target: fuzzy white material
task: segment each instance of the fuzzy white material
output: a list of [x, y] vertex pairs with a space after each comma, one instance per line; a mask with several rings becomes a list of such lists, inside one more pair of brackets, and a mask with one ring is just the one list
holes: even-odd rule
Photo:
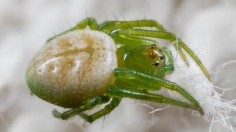
[[[214, 85], [214, 83], [208, 80], [194, 61], [189, 57], [188, 58], [189, 63], [189, 67], [184, 63], [182, 59], [178, 54], [173, 46], [169, 46], [172, 51], [173, 55], [175, 59], [175, 69], [173, 73], [173, 74], [167, 76], [167, 79], [172, 81], [176, 83], [186, 90], [188, 92], [198, 101], [200, 105], [203, 109], [206, 118], [209, 118], [209, 116], [213, 116], [212, 123], [218, 122], [225, 126], [233, 131], [235, 131], [236, 130], [232, 125], [230, 118], [232, 118], [229, 113], [236, 112], [236, 107], [233, 103], [235, 102], [228, 101], [223, 98], [221, 93], [218, 92], [218, 87]], [[183, 100], [183, 99], [179, 94], [175, 92], [169, 91], [169, 93], [171, 97]], [[221, 66], [221, 70], [223, 70], [224, 66], [222, 64]], [[219, 73], [219, 68], [218, 71]]]

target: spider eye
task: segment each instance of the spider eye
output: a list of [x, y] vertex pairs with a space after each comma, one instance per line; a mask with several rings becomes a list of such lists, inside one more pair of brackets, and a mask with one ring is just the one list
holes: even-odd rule
[[157, 61], [152, 64], [157, 67], [158, 65], [159, 67], [159, 62]]
[[160, 59], [163, 60], [164, 58], [164, 56], [160, 56]]
[[158, 55], [154, 52], [150, 52], [149, 55], [149, 56], [151, 59], [155, 59], [157, 56]]
[[157, 49], [155, 48], [158, 47], [154, 44], [153, 44], [148, 48], [151, 50]]

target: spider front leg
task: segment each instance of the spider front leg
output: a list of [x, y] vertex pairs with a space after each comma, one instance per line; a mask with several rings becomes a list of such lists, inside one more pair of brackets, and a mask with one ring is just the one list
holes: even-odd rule
[[118, 29], [124, 29], [141, 28], [145, 27], [154, 28], [152, 27], [156, 28], [159, 32], [160, 31], [166, 32], [167, 30], [160, 24], [156, 21], [154, 20], [136, 20], [132, 21], [107, 21], [103, 23], [98, 26], [98, 29], [103, 31], [109, 34], [110, 32], [111, 34], [111, 31]]
[[154, 102], [170, 104], [179, 106], [187, 108], [195, 109], [191, 104], [184, 102], [173, 99], [168, 98], [161, 95], [147, 93], [146, 91], [140, 90], [128, 89], [121, 87], [111, 86], [110, 88], [109, 86], [108, 93], [111, 97], [112, 96], [119, 98], [130, 98], [142, 100]]
[[[154, 20], [137, 20], [133, 21], [107, 21], [98, 26], [98, 29], [103, 31], [107, 33], [108, 34], [114, 34], [111, 32], [117, 29], [141, 29], [145, 27], [152, 28], [156, 28], [156, 30], [160, 32], [164, 32], [169, 33], [161, 24]], [[188, 66], [189, 64], [185, 54], [182, 49], [181, 46], [178, 46], [178, 43], [174, 43], [175, 48], [177, 49], [181, 57]], [[117, 35], [115, 38], [119, 38]], [[172, 35], [174, 35], [173, 33]]]
[[211, 79], [210, 75], [205, 67], [202, 63], [201, 61], [194, 53], [181, 39], [177, 38], [174, 34], [167, 32], [154, 31], [150, 30], [134, 29], [125, 29], [123, 30], [118, 30], [115, 32], [113, 32], [114, 35], [131, 36], [141, 37], [158, 38], [167, 40], [173, 43], [177, 43], [177, 45], [184, 49], [193, 59], [195, 61], [202, 71], [209, 81]]
[[167, 98], [160, 95], [156, 95], [144, 92], [142, 92], [138, 90], [132, 90], [128, 91], [126, 90], [122, 90], [122, 88], [119, 90], [113, 88], [109, 88], [108, 90], [108, 94], [109, 94], [116, 97], [121, 97], [125, 96], [131, 98], [141, 99], [143, 100], [152, 101], [177, 105], [183, 107], [190, 108], [199, 111], [199, 113], [203, 115], [204, 113], [198, 102], [187, 92], [182, 88], [176, 84], [172, 82], [155, 77], [144, 74], [140, 72], [138, 72], [134, 70], [123, 68], [117, 68], [114, 70], [114, 74], [117, 79], [125, 82], [135, 87], [141, 87], [146, 90], [153, 91], [158, 90], [157, 86], [159, 87], [163, 87], [177, 92], [181, 95], [187, 100], [189, 101], [189, 103]]

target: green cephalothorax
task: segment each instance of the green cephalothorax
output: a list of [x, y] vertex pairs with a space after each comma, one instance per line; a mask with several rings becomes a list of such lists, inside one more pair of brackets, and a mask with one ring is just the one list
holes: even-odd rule
[[170, 51], [166, 48], [163, 48], [161, 49], [154, 44], [150, 45], [144, 45], [132, 47], [133, 46], [123, 46], [119, 48], [118, 47], [117, 53], [118, 63], [119, 67], [125, 68], [134, 69], [137, 71], [142, 72], [149, 75], [157, 77], [163, 78], [166, 73], [170, 73], [174, 70], [173, 59], [173, 58]]
[[[99, 25], [93, 18], [87, 18], [76, 25], [76, 26], [49, 39], [42, 49], [32, 59], [28, 66], [26, 74], [26, 79], [28, 86], [33, 94], [46, 101], [62, 107], [71, 109], [65, 112], [61, 113], [56, 110], [53, 111], [54, 116], [63, 119], [67, 119], [75, 115], [79, 115], [87, 121], [92, 122], [101, 117], [106, 115], [119, 105], [122, 98], [130, 98], [149, 101], [153, 102], [170, 104], [198, 111], [201, 115], [205, 114], [196, 99], [176, 83], [166, 80], [164, 75], [171, 74], [174, 70], [174, 62], [171, 51], [165, 47], [161, 47], [155, 38], [167, 40], [175, 45], [174, 46], [187, 65], [188, 63], [185, 53], [189, 54], [197, 64], [204, 74], [210, 81], [210, 76], [204, 66], [199, 59], [186, 44], [172, 33], [168, 32], [164, 27], [157, 22], [153, 20], [119, 21], [107, 21]], [[185, 100], [178, 100], [158, 94], [153, 94], [153, 91], [159, 91], [162, 87], [179, 93]], [[86, 111], [93, 109], [96, 105], [106, 104], [104, 108], [90, 115], [86, 114]], [[90, 29], [86, 29], [87, 25]]]

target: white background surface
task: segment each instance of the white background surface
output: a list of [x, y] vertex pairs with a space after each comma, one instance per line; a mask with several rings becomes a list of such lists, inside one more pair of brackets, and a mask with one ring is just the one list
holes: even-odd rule
[[[236, 60], [236, 3], [232, 0], [130, 0], [88, 0], [84, 1], [74, 0], [2, 0], [0, 3], [0, 132], [83, 132], [127, 132], [131, 131], [140, 132], [209, 132], [212, 116], [207, 116], [203, 117], [193, 115], [192, 112], [180, 108], [172, 107], [150, 114], [151, 109], [137, 102], [126, 100], [114, 111], [109, 115], [91, 125], [84, 123], [78, 116], [68, 121], [63, 121], [53, 118], [51, 111], [57, 107], [30, 95], [24, 77], [27, 64], [35, 53], [41, 48], [47, 39], [55, 34], [67, 29], [83, 19], [87, 17], [95, 17], [100, 22], [107, 20], [115, 20], [154, 19], [160, 22], [169, 30], [175, 33], [182, 38], [201, 59], [208, 69], [213, 77], [213, 81], [215, 85], [225, 88], [230, 88], [236, 86], [236, 63], [226, 65], [224, 71], [216, 74], [216, 69], [220, 64], [232, 60]], [[230, 129], [224, 127], [218, 123], [213, 123], [211, 131], [217, 132], [230, 131]], [[224, 97], [228, 100], [235, 100], [236, 90], [225, 91]], [[167, 107], [157, 104], [153, 104], [147, 103], [155, 108]], [[230, 119], [232, 125], [236, 127], [234, 118]], [[232, 118], [236, 115], [230, 115]]]

